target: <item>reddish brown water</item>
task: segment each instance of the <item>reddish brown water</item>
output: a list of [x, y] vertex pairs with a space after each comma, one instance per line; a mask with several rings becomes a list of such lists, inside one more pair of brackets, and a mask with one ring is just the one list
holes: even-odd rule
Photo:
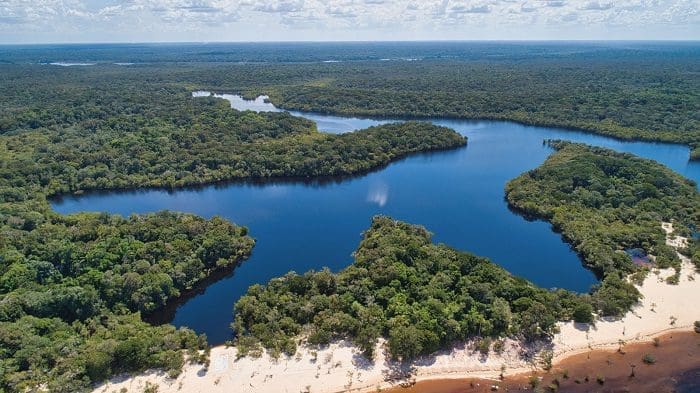
[[[552, 371], [512, 376], [498, 382], [476, 379], [442, 380], [420, 382], [412, 387], [390, 389], [388, 393], [472, 393], [491, 392], [494, 385], [498, 387], [498, 392], [534, 391], [530, 382], [532, 375], [539, 378], [537, 385], [545, 392], [618, 392], [691, 393], [700, 392], [700, 334], [692, 333], [673, 333], [660, 337], [658, 347], [652, 341], [624, 346], [622, 352], [598, 350], [572, 356], [556, 364]], [[655, 363], [649, 365], [642, 360], [646, 354], [654, 357]]]

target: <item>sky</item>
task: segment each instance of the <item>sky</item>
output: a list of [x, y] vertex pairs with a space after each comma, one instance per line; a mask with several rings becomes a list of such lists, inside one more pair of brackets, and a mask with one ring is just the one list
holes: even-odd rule
[[37, 43], [116, 42], [315, 41], [480, 40], [700, 40], [700, 0], [375, 0], [60, 0], [0, 0], [0, 44]]

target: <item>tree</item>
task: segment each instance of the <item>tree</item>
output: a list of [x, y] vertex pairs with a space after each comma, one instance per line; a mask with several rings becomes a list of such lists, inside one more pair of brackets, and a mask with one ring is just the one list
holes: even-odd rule
[[575, 322], [580, 323], [589, 323], [593, 322], [593, 307], [588, 303], [583, 302], [576, 305], [573, 312], [573, 318]]
[[410, 360], [415, 358], [424, 350], [421, 341], [421, 334], [415, 326], [398, 325], [392, 328], [389, 333], [388, 345], [391, 356], [396, 359], [403, 360]]

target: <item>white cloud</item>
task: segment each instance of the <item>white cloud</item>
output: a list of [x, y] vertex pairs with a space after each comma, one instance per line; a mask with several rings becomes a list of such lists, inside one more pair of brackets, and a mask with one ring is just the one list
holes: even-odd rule
[[483, 4], [472, 4], [470, 1], [465, 4], [457, 4], [453, 5], [449, 8], [449, 12], [454, 14], [471, 13], [491, 13], [491, 7], [487, 4], [481, 3]]
[[700, 2], [695, 0], [396, 0], [42, 0], [0, 0], [0, 42], [61, 41], [142, 41], [225, 40], [352, 39], [567, 39], [633, 38], [643, 39], [656, 38], [700, 39]]
[[267, 12], [272, 13], [286, 13], [302, 11], [304, 6], [304, 0], [300, 0], [298, 1], [262, 1], [255, 5], [253, 9], [257, 11]]
[[587, 1], [582, 7], [579, 8], [582, 10], [598, 10], [596, 11], [608, 10], [612, 8], [614, 6], [612, 2], [591, 1]]

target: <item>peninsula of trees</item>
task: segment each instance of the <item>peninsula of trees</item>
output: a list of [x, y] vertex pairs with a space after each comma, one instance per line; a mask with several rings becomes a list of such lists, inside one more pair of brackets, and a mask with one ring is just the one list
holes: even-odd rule
[[[549, 145], [557, 150], [541, 166], [522, 175], [506, 184], [506, 197], [512, 207], [530, 217], [549, 220], [579, 254], [586, 266], [603, 278], [594, 295], [596, 305], [605, 314], [621, 314], [640, 296], [635, 288], [624, 281], [625, 275], [640, 270], [640, 266], [634, 265], [626, 250], [641, 249], [646, 254], [652, 255], [657, 267], [679, 267], [680, 262], [674, 250], [665, 244], [665, 234], [659, 225], [663, 221], [673, 222], [680, 235], [688, 236], [700, 226], [700, 195], [693, 181], [686, 179], [654, 161], [607, 149], [560, 141], [548, 141]], [[692, 257], [693, 262], [700, 267], [700, 256], [696, 251], [700, 241], [697, 237], [690, 236], [691, 243], [688, 249], [683, 251]]]
[[515, 336], [528, 340], [544, 338], [553, 333], [556, 321], [571, 319], [576, 312], [581, 320], [590, 320], [592, 311], [587, 297], [563, 290], [548, 291], [512, 275], [487, 259], [457, 251], [445, 245], [432, 244], [430, 233], [423, 227], [400, 222], [384, 216], [376, 216], [354, 255], [356, 261], [335, 275], [327, 270], [297, 274], [293, 272], [272, 280], [266, 285], [253, 285], [235, 305], [235, 319], [233, 326], [241, 355], [259, 354], [263, 347], [274, 355], [284, 354], [293, 355], [297, 349], [297, 341], [301, 336], [310, 345], [326, 344], [333, 340], [348, 338], [369, 357], [373, 354], [378, 338], [386, 338], [390, 355], [398, 359], [409, 360], [476, 336], [485, 338]]

